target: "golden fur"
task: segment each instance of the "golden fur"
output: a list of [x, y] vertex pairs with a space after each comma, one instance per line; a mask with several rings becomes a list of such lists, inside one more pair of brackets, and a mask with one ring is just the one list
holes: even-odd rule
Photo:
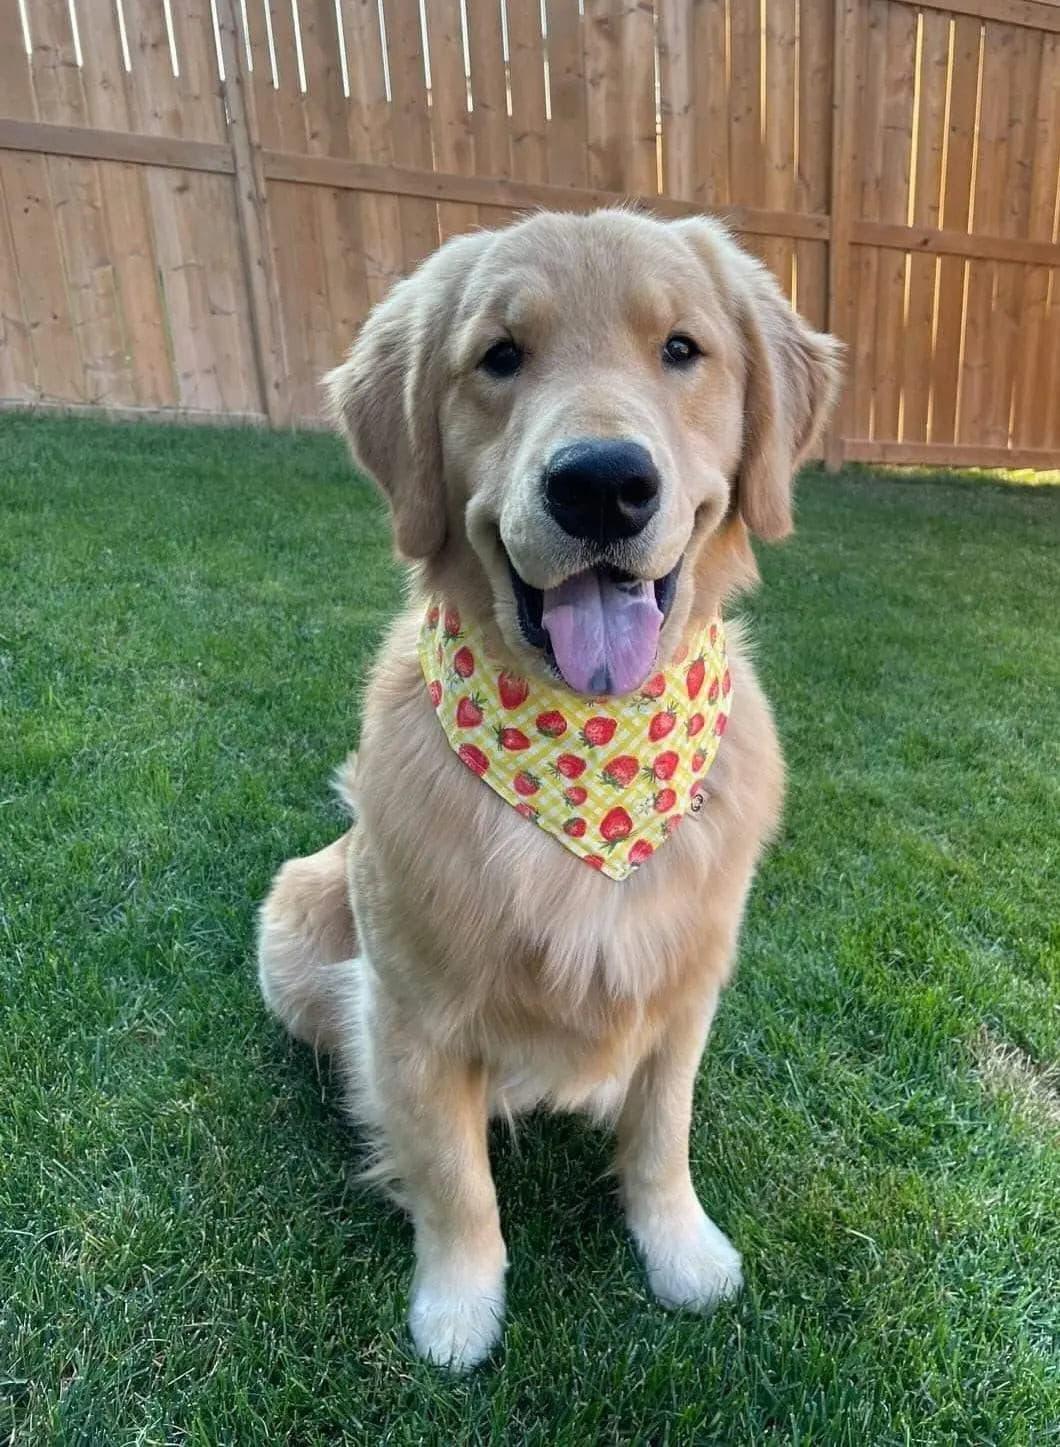
[[[585, 561], [541, 509], [539, 476], [550, 451], [572, 436], [634, 436], [650, 449], [664, 480], [663, 504], [653, 526], [622, 557], [637, 576], [659, 578], [684, 558], [678, 590], [660, 640], [661, 653], [757, 577], [747, 529], [769, 540], [791, 531], [791, 475], [820, 433], [838, 384], [837, 345], [794, 317], [769, 274], [707, 219], [672, 223], [614, 210], [583, 217], [543, 213], [502, 231], [451, 240], [378, 307], [329, 385], [338, 421], [389, 500], [398, 550], [410, 564], [409, 604], [385, 637], [366, 691], [359, 755], [341, 777], [357, 817], [352, 830], [316, 855], [284, 864], [261, 911], [260, 974], [265, 1000], [296, 1036], [342, 1057], [353, 1111], [375, 1138], [379, 1167], [413, 1216], [417, 1257], [410, 1321], [415, 1343], [428, 1358], [462, 1368], [484, 1358], [500, 1335], [506, 1257], [486, 1147], [487, 1115], [534, 1108], [580, 1109], [616, 1124], [621, 1199], [655, 1293], [667, 1305], [704, 1309], [740, 1285], [739, 1256], [701, 1209], [690, 1180], [687, 1149], [694, 1078], [719, 993], [730, 973], [747, 891], [782, 804], [783, 767], [771, 717], [736, 629], [730, 646], [735, 702], [704, 805], [638, 874], [619, 884], [600, 876], [523, 820], [465, 768], [449, 747], [426, 696], [415, 647], [422, 597], [439, 593], [520, 655], [528, 674], [544, 666], [517, 627], [507, 559], [533, 587], [552, 587]], [[485, 349], [502, 336], [515, 335], [531, 360], [520, 378], [501, 386], [476, 367]], [[659, 348], [674, 329], [692, 334], [705, 355], [681, 378], [663, 373]]]

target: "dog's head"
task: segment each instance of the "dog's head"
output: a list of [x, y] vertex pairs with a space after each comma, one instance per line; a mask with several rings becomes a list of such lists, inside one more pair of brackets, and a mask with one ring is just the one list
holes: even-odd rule
[[[588, 215], [538, 214], [504, 231], [461, 236], [444, 245], [371, 314], [346, 361], [327, 378], [331, 402], [359, 464], [375, 478], [390, 502], [398, 551], [424, 565], [427, 585], [458, 597], [471, 587], [528, 669], [557, 670], [579, 693], [626, 693], [640, 686], [659, 654], [677, 643], [693, 609], [717, 600], [734, 579], [733, 553], [753, 572], [744, 529], [773, 540], [791, 531], [791, 477], [821, 432], [838, 385], [838, 345], [793, 314], [772, 277], [715, 223], [702, 218], [666, 223], [627, 211]], [[729, 558], [727, 577], [710, 577], [712, 556]]]

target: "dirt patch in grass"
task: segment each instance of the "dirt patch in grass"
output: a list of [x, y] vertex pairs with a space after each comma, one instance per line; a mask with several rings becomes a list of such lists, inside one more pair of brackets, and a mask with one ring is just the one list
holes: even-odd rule
[[999, 1040], [984, 1027], [977, 1034], [972, 1043], [972, 1051], [978, 1076], [988, 1091], [1011, 1100], [1025, 1117], [1060, 1134], [1060, 1065], [1042, 1064], [1015, 1045]]

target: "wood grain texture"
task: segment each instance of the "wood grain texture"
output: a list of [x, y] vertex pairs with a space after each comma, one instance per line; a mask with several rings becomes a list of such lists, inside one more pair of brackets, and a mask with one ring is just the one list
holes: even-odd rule
[[[391, 94], [391, 148], [394, 161], [398, 164], [427, 168], [433, 165], [418, 0], [388, 0], [384, 7]], [[417, 198], [399, 200], [404, 270], [409, 271], [434, 250], [439, 240], [437, 209], [434, 204]]]
[[[1060, 444], [1056, 424], [1060, 422], [1056, 393], [1060, 385], [1060, 270], [1039, 266], [1026, 269], [1020, 324], [1019, 355], [1015, 383], [1014, 445], [1039, 446]], [[1060, 37], [1048, 34], [1043, 37], [1033, 150], [1027, 230], [1032, 238], [1056, 243], [1060, 210]]]
[[345, 349], [372, 304], [448, 235], [545, 207], [584, 211], [625, 200], [667, 218], [710, 209], [769, 264], [806, 316], [847, 339], [849, 382], [827, 444], [829, 462], [871, 446], [890, 457], [949, 446], [1040, 457], [1056, 446], [1060, 421], [1060, 236], [1056, 236], [1060, 132], [1060, 5], [1027, 0], [584, 0], [424, 0], [393, 0], [365, 0], [251, 0], [242, 4], [216, 0], [227, 92], [218, 75], [210, 0], [185, 0], [173, 9], [174, 70], [162, 4], [125, 4], [132, 70], [125, 72], [113, 5], [78, 0], [83, 67], [73, 47], [68, 0], [31, 0], [32, 58], [17, 41], [0, 52], [0, 395], [107, 407], [300, 419], [319, 416], [319, 376]]
[[[795, 185], [795, 206], [806, 213], [828, 212], [831, 200], [831, 179], [834, 72], [834, 8], [832, 4], [799, 3], [798, 79], [798, 152]], [[795, 248], [797, 309], [814, 325], [823, 329], [828, 325], [828, 252], [826, 246], [796, 241]]]
[[[915, 154], [912, 159], [912, 219], [915, 224], [937, 228], [940, 211], [945, 139], [947, 76], [949, 49], [949, 20], [935, 12], [923, 12], [919, 56], [919, 108]], [[934, 376], [934, 348], [933, 325], [938, 264], [934, 256], [910, 255], [908, 261], [908, 301], [903, 340], [902, 375], [903, 416], [902, 439], [927, 440]]]
[[510, 3], [507, 10], [510, 61], [511, 117], [511, 160], [513, 178], [531, 182], [547, 182], [549, 169], [545, 81], [545, 53], [540, 6], [533, 0], [528, 4]]
[[[876, 219], [887, 222], [905, 223], [909, 209], [916, 70], [916, 14], [906, 5], [887, 4], [884, 48], [886, 59], [883, 78], [882, 151]], [[876, 324], [873, 402], [873, 437], [899, 439], [902, 407], [906, 272], [908, 259], [900, 252], [877, 252]], [[914, 377], [913, 385], [925, 386], [926, 379]]]
[[[947, 119], [947, 151], [942, 193], [940, 224], [947, 229], [960, 232], [968, 230], [969, 204], [972, 191], [972, 169], [979, 76], [980, 26], [974, 19], [961, 17], [955, 21], [951, 31], [949, 97]], [[955, 258], [943, 258], [938, 267], [930, 442], [951, 442], [955, 440], [958, 390], [960, 383], [966, 261]]]

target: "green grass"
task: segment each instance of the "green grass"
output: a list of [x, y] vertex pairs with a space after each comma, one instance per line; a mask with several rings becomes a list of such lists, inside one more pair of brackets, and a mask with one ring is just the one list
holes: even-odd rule
[[455, 1384], [412, 1358], [403, 1321], [411, 1249], [407, 1224], [352, 1180], [358, 1151], [325, 1068], [285, 1039], [260, 1008], [250, 956], [255, 905], [282, 858], [320, 846], [343, 826], [327, 777], [357, 734], [359, 680], [400, 591], [380, 508], [329, 439], [5, 417], [0, 420], [0, 1433], [18, 1444], [632, 1443], [1035, 1444], [1060, 1440], [1060, 1089], [1060, 925], [1058, 921], [1060, 492], [944, 475], [803, 477], [797, 538], [762, 557], [766, 586], [747, 607], [792, 768], [787, 825], [754, 890], [737, 978], [726, 997], [700, 1082], [693, 1163], [708, 1209], [744, 1250], [748, 1290], [711, 1320], [668, 1316], [650, 1304], [602, 1173], [607, 1142], [574, 1120], [536, 1119], [494, 1153], [512, 1265], [505, 1346], [491, 1366]]

